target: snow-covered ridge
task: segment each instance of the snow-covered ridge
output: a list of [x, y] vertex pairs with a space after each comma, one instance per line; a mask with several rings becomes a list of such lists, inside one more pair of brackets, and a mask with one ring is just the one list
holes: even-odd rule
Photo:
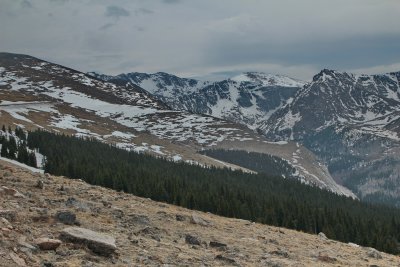
[[259, 84], [259, 86], [271, 86], [294, 87], [299, 87], [299, 88], [303, 87], [306, 83], [302, 81], [285, 76], [281, 75], [276, 75], [268, 74], [260, 72], [246, 72], [230, 78], [230, 80], [240, 83], [244, 82], [255, 83]]
[[171, 74], [163, 73], [145, 74], [147, 73], [131, 73], [114, 76], [98, 75], [92, 73], [95, 77], [109, 81], [119, 83], [126, 83], [140, 86], [175, 110], [189, 111], [189, 112], [205, 114], [243, 124], [252, 129], [258, 128], [261, 123], [269, 118], [274, 111], [285, 104], [294, 95], [297, 90], [305, 84], [304, 82], [280, 75], [273, 75], [256, 72], [248, 72], [227, 80], [217, 81], [202, 81], [193, 79], [181, 78]]

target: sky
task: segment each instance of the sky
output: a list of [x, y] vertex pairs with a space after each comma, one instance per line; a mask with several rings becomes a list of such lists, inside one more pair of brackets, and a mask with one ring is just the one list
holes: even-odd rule
[[394, 0], [115, 0], [0, 0], [0, 51], [26, 54], [86, 72], [93, 71], [111, 75], [130, 72], [167, 72], [183, 77], [199, 77], [211, 79], [220, 79], [230, 77], [242, 72], [255, 71], [285, 75], [304, 80], [311, 80], [316, 73], [325, 68], [358, 73], [375, 74], [400, 70], [400, 0]]

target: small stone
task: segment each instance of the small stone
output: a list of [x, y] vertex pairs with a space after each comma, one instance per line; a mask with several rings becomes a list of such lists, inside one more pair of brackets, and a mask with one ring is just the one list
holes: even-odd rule
[[9, 221], [15, 221], [16, 219], [17, 214], [16, 211], [12, 210], [1, 210], [0, 208], [0, 217], [3, 218], [4, 218]]
[[2, 185], [0, 194], [5, 195], [13, 196], [17, 198], [25, 198], [25, 196], [15, 189], [6, 187], [7, 186], [3, 186]]
[[328, 239], [324, 233], [322, 232], [321, 231], [318, 235], [321, 240], [328, 240]]
[[161, 241], [161, 237], [160, 237], [162, 233], [165, 233], [165, 230], [160, 229], [156, 227], [152, 227], [148, 226], [143, 229], [140, 230], [135, 234], [140, 235], [145, 235], [149, 236], [153, 239], [157, 241]]
[[337, 261], [335, 258], [329, 256], [324, 254], [320, 254], [317, 259], [320, 261], [329, 263], [333, 263]]
[[58, 211], [55, 216], [57, 220], [65, 224], [70, 225], [74, 225], [79, 224], [76, 219], [76, 215], [73, 212], [69, 211]]
[[211, 222], [208, 221], [200, 217], [195, 214], [192, 214], [191, 219], [191, 223], [200, 225], [202, 226], [206, 226], [206, 227], [211, 225]]
[[211, 246], [209, 247], [216, 248], [226, 248], [227, 246], [226, 244], [218, 242], [219, 241], [210, 241], [209, 245]]
[[352, 247], [359, 248], [360, 246], [360, 245], [350, 242], [347, 244], [350, 245]]
[[218, 255], [214, 258], [217, 260], [223, 261], [229, 264], [234, 264], [237, 262], [233, 259], [229, 258], [222, 255]]
[[143, 215], [134, 214], [131, 214], [127, 215], [127, 223], [134, 225], [148, 225], [150, 224], [150, 220], [147, 216]]
[[63, 229], [59, 237], [63, 240], [71, 242], [80, 244], [84, 244], [90, 249], [94, 252], [100, 255], [108, 256], [112, 254], [117, 248], [115, 244], [115, 239], [108, 235], [101, 233], [95, 232], [91, 230], [83, 228], [77, 227], [71, 227]]
[[18, 266], [23, 267], [27, 266], [25, 260], [17, 255], [16, 253], [12, 252], [10, 252], [9, 255], [10, 257]]
[[44, 189], [44, 182], [42, 180], [38, 180], [35, 187], [40, 189]]
[[278, 249], [278, 250], [271, 252], [271, 254], [277, 255], [285, 258], [289, 258], [289, 255], [287, 251], [282, 249]]
[[179, 221], [186, 221], [186, 216], [178, 214], [176, 214], [176, 220]]
[[382, 254], [381, 256], [380, 252], [373, 248], [367, 248], [367, 256], [371, 258], [380, 259], [382, 259]]
[[41, 250], [54, 250], [58, 248], [62, 243], [61, 241], [57, 239], [43, 238], [37, 238], [39, 239], [35, 239], [34, 242]]
[[185, 242], [188, 244], [195, 245], [200, 245], [201, 243], [200, 239], [197, 237], [187, 234], [185, 238]]

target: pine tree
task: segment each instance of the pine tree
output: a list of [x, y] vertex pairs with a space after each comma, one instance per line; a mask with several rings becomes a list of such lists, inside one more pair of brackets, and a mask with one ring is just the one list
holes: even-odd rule
[[5, 139], [2, 144], [1, 151], [0, 153], [1, 157], [9, 158], [8, 157], [8, 141]]

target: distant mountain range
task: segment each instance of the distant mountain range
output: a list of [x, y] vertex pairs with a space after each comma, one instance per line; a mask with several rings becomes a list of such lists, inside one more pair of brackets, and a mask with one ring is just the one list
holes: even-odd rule
[[110, 76], [93, 73], [89, 74], [100, 79], [121, 85], [138, 86], [144, 89], [168, 105], [175, 110], [183, 110], [200, 114], [205, 114], [243, 124], [252, 129], [259, 128], [269, 117], [275, 111], [283, 106], [305, 83], [285, 76], [264, 74], [265, 73], [248, 72], [229, 79], [216, 82], [204, 81], [177, 77], [177, 76], [161, 72], [153, 74], [139, 73], [131, 73], [114, 76]]
[[[319, 161], [312, 152], [295, 142], [270, 142], [263, 136], [243, 125], [224, 119], [202, 114], [196, 114], [186, 111], [175, 110], [171, 108], [171, 102], [164, 103], [136, 84], [116, 79], [102, 80], [74, 70], [29, 56], [5, 53], [0, 53], [0, 113], [1, 123], [7, 125], [17, 125], [26, 129], [35, 129], [40, 128], [66, 134], [95, 138], [103, 142], [110, 143], [125, 149], [148, 153], [174, 161], [183, 161], [201, 165], [233, 168], [249, 172], [251, 170], [203, 155], [200, 151], [212, 148], [238, 149], [269, 154], [280, 158], [295, 170], [290, 176], [310, 184], [341, 194], [354, 197], [351, 191], [336, 183], [330, 175], [326, 166]], [[222, 89], [216, 96], [238, 92], [235, 86], [249, 83], [243, 79], [250, 79], [251, 73], [228, 82], [228, 91]], [[285, 78], [264, 79], [257, 83], [263, 86], [268, 85], [281, 86]], [[275, 108], [283, 104], [288, 96], [283, 95], [279, 95]], [[256, 99], [253, 94], [249, 98]], [[212, 93], [212, 87], [207, 90]], [[297, 83], [293, 79], [290, 83]]]
[[328, 167], [335, 180], [351, 189], [364, 199], [400, 205], [400, 72], [377, 75], [359, 75], [324, 69], [308, 83], [282, 76], [259, 73], [244, 73], [230, 79], [215, 82], [181, 78], [165, 73], [146, 74], [142, 73], [132, 73], [110, 76], [91, 73], [94, 77], [119, 84], [140, 86], [175, 110], [184, 110], [196, 113], [206, 114], [240, 123], [264, 135], [273, 141], [295, 141], [301, 143], [316, 154]]

